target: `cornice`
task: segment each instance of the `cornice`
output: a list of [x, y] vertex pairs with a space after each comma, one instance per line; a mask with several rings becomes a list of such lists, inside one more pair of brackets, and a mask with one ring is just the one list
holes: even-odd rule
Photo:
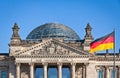
[[15, 58], [89, 58], [89, 56], [87, 55], [80, 55], [76, 56], [72, 55], [32, 55], [30, 56], [24, 55], [20, 56], [15, 56]]
[[50, 39], [44, 42], [42, 42], [33, 46], [30, 47], [21, 51], [15, 53], [17, 54], [14, 55], [18, 56], [19, 54], [19, 56], [24, 53], [29, 52], [30, 52], [37, 49], [38, 51], [39, 47], [46, 46], [50, 44], [53, 44], [58, 45], [69, 50], [70, 51], [74, 52], [80, 55], [81, 55], [85, 56], [83, 55], [92, 56], [94, 55], [90, 53], [89, 52], [78, 49], [74, 47], [68, 45], [64, 43], [59, 41], [59, 40], [54, 39]]
[[[90, 57], [89, 60], [102, 61], [114, 61], [114, 56], [107, 57], [103, 56], [99, 57], [95, 56], [96, 57]], [[115, 60], [118, 61], [120, 61], [120, 58], [116, 56]]]

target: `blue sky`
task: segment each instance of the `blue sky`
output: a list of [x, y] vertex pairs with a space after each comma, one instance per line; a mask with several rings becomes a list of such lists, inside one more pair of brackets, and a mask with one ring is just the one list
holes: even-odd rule
[[120, 48], [119, 44], [120, 46], [120, 0], [0, 0], [0, 28], [0, 52], [3, 53], [8, 53], [9, 51], [9, 47], [8, 45], [10, 41], [10, 39], [12, 35], [12, 28], [14, 23], [17, 22], [18, 26], [19, 24], [20, 29], [19, 33], [22, 39], [25, 39], [29, 33], [31, 31], [38, 26], [46, 23], [53, 22], [61, 23], [71, 28], [76, 31], [76, 33], [81, 37], [79, 38], [83, 39], [85, 34], [84, 28], [85, 28], [87, 23], [89, 22], [93, 29], [92, 32], [92, 34], [94, 38], [95, 39], [105, 35], [113, 31], [114, 27], [115, 28], [116, 34], [116, 51], [117, 53], [119, 48]]

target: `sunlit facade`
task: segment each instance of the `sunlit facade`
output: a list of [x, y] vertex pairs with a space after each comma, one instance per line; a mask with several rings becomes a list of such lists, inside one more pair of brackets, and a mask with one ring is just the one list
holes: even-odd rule
[[93, 40], [93, 37], [91, 33], [92, 29], [89, 22], [85, 28], [85, 34], [84, 38], [79, 37], [77, 33], [69, 27], [62, 24], [56, 23], [47, 23], [39, 26], [31, 31], [27, 36], [25, 40], [21, 39], [18, 32], [19, 32], [19, 28], [17, 24], [15, 23], [12, 29], [13, 29], [13, 33], [9, 44], [9, 53], [0, 53], [0, 78], [114, 78], [114, 75], [116, 75], [116, 78], [120, 78], [120, 53], [116, 54], [116, 59], [115, 74], [113, 70], [114, 58], [113, 54], [107, 52], [98, 54], [93, 53], [89, 53], [90, 48], [90, 44]]

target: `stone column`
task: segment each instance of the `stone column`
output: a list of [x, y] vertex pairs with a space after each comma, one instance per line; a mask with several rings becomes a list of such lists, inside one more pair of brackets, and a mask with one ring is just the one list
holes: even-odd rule
[[43, 63], [44, 73], [44, 78], [47, 78], [47, 67], [48, 63]]
[[98, 78], [99, 69], [96, 69], [96, 74], [97, 78]]
[[109, 67], [105, 66], [107, 67], [105, 67], [106, 71], [105, 70], [106, 74], [105, 73], [106, 77], [106, 78], [110, 78], [110, 74]]
[[75, 78], [75, 67], [76, 63], [71, 63], [72, 69], [71, 67], [72, 78]]
[[84, 63], [83, 68], [83, 78], [86, 78], [86, 65]]
[[30, 78], [34, 78], [34, 63], [30, 63]]
[[58, 78], [62, 78], [62, 63], [58, 63]]
[[[0, 66], [0, 71], [1, 72], [1, 67]], [[2, 73], [0, 73], [0, 78], [1, 76], [1, 74]]]
[[118, 66], [118, 78], [120, 78], [120, 66]]
[[99, 75], [98, 77], [100, 68], [99, 66], [95, 66], [96, 72], [96, 78], [99, 78]]
[[16, 65], [16, 78], [20, 78], [20, 65], [22, 64], [18, 63]]

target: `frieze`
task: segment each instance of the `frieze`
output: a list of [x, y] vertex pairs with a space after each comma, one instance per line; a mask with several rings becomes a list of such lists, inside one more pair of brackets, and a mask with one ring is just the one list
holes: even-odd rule
[[[58, 58], [57, 59], [51, 58], [40, 58], [34, 59], [36, 58], [32, 59], [28, 59], [24, 60], [24, 58], [22, 59], [23, 58], [19, 59], [19, 58], [14, 61], [17, 63], [41, 63], [45, 62], [52, 63], [59, 63], [60, 62], [65, 63], [79, 63], [77, 62], [82, 63], [87, 63], [88, 61], [88, 59], [80, 59], [78, 58], [74, 60], [74, 62], [73, 61], [73, 59], [71, 58], [60, 58], [62, 59]], [[60, 60], [60, 61], [59, 62], [59, 60]]]
[[42, 59], [37, 59], [34, 61], [38, 62], [42, 62]]

